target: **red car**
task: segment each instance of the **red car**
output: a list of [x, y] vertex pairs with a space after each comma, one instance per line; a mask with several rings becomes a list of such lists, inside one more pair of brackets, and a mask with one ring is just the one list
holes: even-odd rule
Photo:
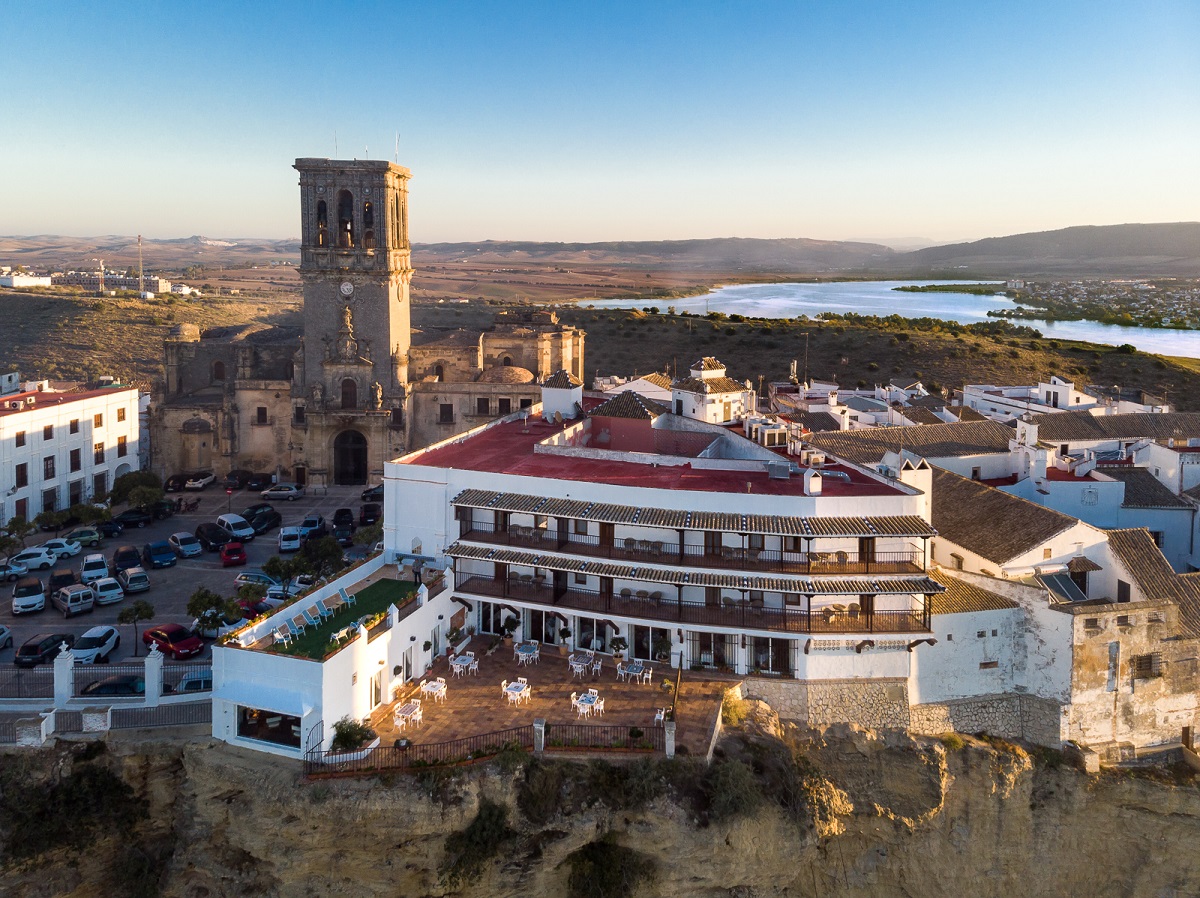
[[220, 549], [220, 557], [223, 567], [247, 564], [247, 556], [243, 544], [239, 542], [228, 542]]
[[185, 626], [168, 622], [144, 631], [142, 639], [147, 646], [157, 645], [160, 652], [178, 660], [200, 654], [204, 645], [201, 639]]

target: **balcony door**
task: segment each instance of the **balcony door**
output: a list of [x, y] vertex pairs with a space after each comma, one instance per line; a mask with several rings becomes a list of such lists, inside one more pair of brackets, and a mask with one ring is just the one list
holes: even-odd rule
[[605, 549], [610, 549], [614, 546], [615, 530], [615, 525], [611, 523], [601, 523], [599, 526], [599, 545]]

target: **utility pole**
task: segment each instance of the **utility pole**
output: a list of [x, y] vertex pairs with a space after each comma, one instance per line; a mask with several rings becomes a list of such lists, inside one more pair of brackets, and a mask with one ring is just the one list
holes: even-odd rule
[[144, 290], [143, 264], [142, 249], [142, 237], [139, 233], [137, 240], [139, 256], [138, 279], [138, 287], [139, 299]]

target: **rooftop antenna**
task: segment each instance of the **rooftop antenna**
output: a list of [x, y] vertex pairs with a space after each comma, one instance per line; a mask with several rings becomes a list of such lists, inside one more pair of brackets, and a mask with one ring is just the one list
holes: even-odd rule
[[807, 387], [809, 377], [809, 360], [808, 356], [809, 340], [809, 332], [804, 332], [805, 340], [804, 369], [804, 381]]
[[394, 160], [398, 165], [399, 161], [399, 135], [398, 130], [395, 134], [395, 141]]
[[364, 146], [364, 159], [368, 159], [369, 161], [369, 148], [368, 146]]
[[335, 151], [334, 156], [335, 160], [338, 156], [338, 145], [336, 131], [335, 129], [334, 134]]

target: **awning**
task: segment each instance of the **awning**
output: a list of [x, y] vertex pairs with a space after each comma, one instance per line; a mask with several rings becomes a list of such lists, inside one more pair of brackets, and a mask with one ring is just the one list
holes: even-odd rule
[[278, 687], [245, 682], [223, 684], [213, 695], [214, 699], [227, 701], [244, 707], [286, 714], [301, 718], [313, 708], [312, 704], [305, 701], [305, 697], [299, 693]]

